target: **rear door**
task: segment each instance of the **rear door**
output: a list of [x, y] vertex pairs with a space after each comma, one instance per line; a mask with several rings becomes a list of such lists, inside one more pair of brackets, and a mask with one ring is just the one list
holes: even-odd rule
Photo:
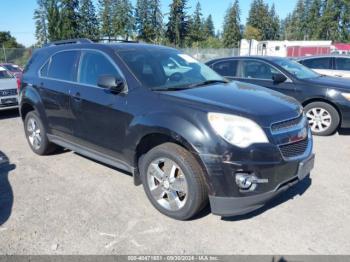
[[230, 80], [234, 80], [236, 77], [237, 76], [238, 60], [234, 59], [226, 59], [228, 60], [223, 60], [216, 62], [215, 63], [211, 65], [212, 69], [222, 76]]
[[337, 76], [346, 78], [350, 78], [350, 58], [338, 57], [336, 57], [335, 60], [335, 75]]
[[324, 57], [320, 58], [314, 58], [306, 59], [300, 62], [303, 64], [303, 65], [317, 72], [317, 73], [329, 76], [336, 76], [336, 73], [333, 67], [333, 58], [331, 57]]
[[73, 50], [68, 50], [66, 51], [60, 51], [54, 54], [42, 67], [39, 72], [40, 77], [39, 86], [39, 90], [45, 110], [47, 116], [49, 128], [51, 129], [52, 134], [71, 140], [72, 138], [72, 133], [73, 119], [70, 108], [70, 90], [75, 84], [77, 76], [77, 68], [81, 51]]
[[120, 71], [112, 59], [107, 54], [100, 51], [90, 50], [84, 50], [82, 53], [79, 67], [78, 82], [71, 93], [71, 106], [74, 119], [74, 123], [73, 127], [75, 140], [78, 144], [101, 153], [123, 160], [123, 155], [121, 151], [122, 145], [125, 142], [126, 128], [133, 117], [127, 113], [127, 94], [113, 94], [108, 90], [97, 85], [98, 78], [102, 75], [112, 75], [119, 79], [124, 79]]

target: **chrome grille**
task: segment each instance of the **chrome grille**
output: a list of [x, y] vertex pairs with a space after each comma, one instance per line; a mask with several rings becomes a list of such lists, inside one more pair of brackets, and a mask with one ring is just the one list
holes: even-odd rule
[[8, 89], [4, 90], [0, 90], [0, 97], [13, 96], [17, 95], [17, 89]]
[[283, 156], [283, 157], [288, 158], [296, 157], [301, 155], [304, 154], [307, 148], [308, 144], [308, 139], [305, 139], [300, 141], [285, 145], [283, 145], [279, 146], [280, 149]]
[[283, 130], [292, 128], [296, 126], [302, 121], [303, 117], [302, 113], [299, 117], [293, 119], [280, 122], [273, 124], [272, 124], [271, 128], [272, 132], [276, 132], [283, 131]]

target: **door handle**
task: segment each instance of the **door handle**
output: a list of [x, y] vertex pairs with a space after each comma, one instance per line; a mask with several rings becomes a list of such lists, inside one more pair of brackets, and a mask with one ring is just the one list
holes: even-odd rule
[[81, 97], [80, 93], [78, 91], [74, 96], [73, 94], [73, 98], [76, 102], [80, 102], [82, 100]]

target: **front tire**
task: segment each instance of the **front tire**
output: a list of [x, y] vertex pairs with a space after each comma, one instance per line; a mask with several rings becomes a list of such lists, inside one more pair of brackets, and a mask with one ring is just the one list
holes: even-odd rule
[[46, 155], [51, 153], [57, 149], [57, 146], [49, 142], [46, 131], [42, 122], [38, 115], [35, 111], [31, 111], [26, 115], [24, 123], [25, 133], [29, 145], [33, 152], [39, 155]]
[[190, 152], [178, 145], [171, 143], [166, 143], [152, 149], [141, 159], [139, 167], [143, 183], [144, 189], [148, 198], [156, 209], [165, 215], [178, 220], [186, 220], [191, 218], [204, 208], [208, 201], [208, 196], [207, 187], [205, 183], [203, 171], [199, 164]]
[[304, 110], [308, 119], [312, 133], [319, 136], [327, 136], [333, 134], [337, 129], [339, 125], [340, 121], [340, 117], [338, 111], [334, 107], [327, 103], [323, 102], [314, 102], [305, 106]]

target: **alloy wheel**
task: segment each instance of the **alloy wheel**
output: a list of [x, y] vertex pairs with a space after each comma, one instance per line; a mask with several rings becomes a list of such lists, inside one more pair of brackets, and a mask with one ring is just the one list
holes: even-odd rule
[[323, 132], [328, 129], [331, 125], [332, 123], [332, 119], [331, 115], [326, 109], [322, 108], [311, 108], [306, 114], [307, 117], [312, 131], [314, 133], [319, 133]]
[[173, 161], [167, 158], [163, 158], [152, 161], [149, 166], [147, 172], [147, 181], [150, 191], [152, 197], [164, 208], [171, 211], [176, 211], [181, 209], [185, 204], [187, 200], [188, 194], [188, 186], [185, 175], [179, 166]]
[[31, 145], [35, 150], [38, 150], [40, 148], [42, 140], [41, 133], [41, 131], [37, 122], [34, 118], [29, 118], [28, 123], [27, 121], [27, 126], [28, 138]]

